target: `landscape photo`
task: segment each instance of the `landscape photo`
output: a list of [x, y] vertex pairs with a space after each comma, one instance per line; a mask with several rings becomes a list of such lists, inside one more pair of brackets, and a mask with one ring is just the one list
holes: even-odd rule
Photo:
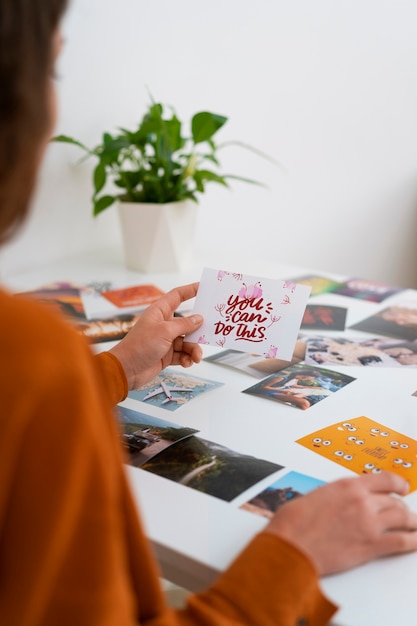
[[143, 465], [142, 469], [223, 500], [230, 501], [261, 480], [282, 468], [283, 466], [248, 455], [237, 452], [213, 442], [205, 440], [194, 435], [176, 443]]
[[325, 481], [320, 480], [310, 476], [293, 471], [290, 471], [247, 502], [243, 504], [240, 508], [270, 519], [281, 506], [294, 499], [305, 494], [321, 485], [325, 484]]
[[140, 467], [151, 458], [176, 442], [197, 432], [196, 429], [189, 428], [142, 413], [123, 406], [118, 405], [117, 410], [118, 416], [122, 429], [122, 439], [128, 451], [130, 464], [136, 467]]

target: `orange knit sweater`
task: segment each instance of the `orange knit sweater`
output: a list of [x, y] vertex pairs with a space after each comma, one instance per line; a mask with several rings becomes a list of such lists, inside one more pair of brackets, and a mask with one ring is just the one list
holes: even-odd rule
[[123, 451], [112, 407], [127, 395], [127, 384], [120, 362], [107, 352], [93, 357], [87, 344], [75, 331], [40, 304], [0, 291], [0, 407], [0, 625], [5, 626], [182, 626], [295, 626], [302, 623], [317, 626], [326, 624], [336, 609], [321, 593], [314, 569], [309, 561], [292, 546], [267, 533], [259, 534], [212, 587], [203, 593], [192, 596], [186, 608], [177, 612], [167, 607], [159, 585], [159, 571], [142, 529], [125, 476]]

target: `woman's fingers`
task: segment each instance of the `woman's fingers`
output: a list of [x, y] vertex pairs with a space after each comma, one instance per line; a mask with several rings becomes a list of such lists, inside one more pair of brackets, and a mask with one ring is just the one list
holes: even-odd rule
[[407, 481], [397, 474], [388, 471], [384, 471], [377, 474], [363, 474], [360, 479], [364, 487], [369, 489], [373, 493], [381, 492], [382, 493], [396, 493], [400, 495], [406, 495], [409, 491], [409, 485]]
[[393, 530], [406, 530], [413, 531], [417, 530], [417, 514], [409, 509], [405, 502], [396, 497], [388, 496], [386, 500], [378, 504], [379, 508], [378, 517], [381, 532], [387, 532]]

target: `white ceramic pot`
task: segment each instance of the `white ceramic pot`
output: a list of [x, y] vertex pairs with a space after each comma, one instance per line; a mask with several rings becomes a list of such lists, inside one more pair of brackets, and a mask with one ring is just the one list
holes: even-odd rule
[[191, 200], [163, 204], [149, 203], [132, 203], [118, 202], [118, 208], [124, 247], [126, 264], [128, 268], [146, 273], [175, 272], [187, 269], [191, 264], [193, 255], [197, 209], [197, 204]]

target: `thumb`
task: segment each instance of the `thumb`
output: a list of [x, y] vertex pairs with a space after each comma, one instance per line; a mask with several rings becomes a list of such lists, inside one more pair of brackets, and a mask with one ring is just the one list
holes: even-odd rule
[[198, 329], [203, 323], [204, 319], [202, 315], [198, 314], [193, 314], [187, 317], [181, 317], [175, 318], [176, 328], [178, 335], [186, 335], [191, 333]]

